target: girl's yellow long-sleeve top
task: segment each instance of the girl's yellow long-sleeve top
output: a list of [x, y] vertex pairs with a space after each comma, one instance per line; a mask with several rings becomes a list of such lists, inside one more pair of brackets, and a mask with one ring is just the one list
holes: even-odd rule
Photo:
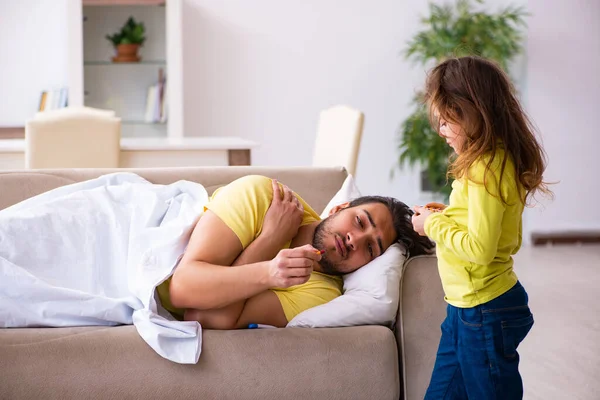
[[[517, 281], [517, 277], [513, 270], [513, 256], [521, 246], [522, 236], [523, 190], [516, 184], [514, 163], [508, 157], [501, 183], [499, 185], [500, 171], [504, 153], [501, 149], [497, 154], [486, 177], [487, 191], [483, 184], [485, 168], [490, 156], [483, 157], [470, 167], [468, 179], [466, 176], [453, 182], [449, 205], [443, 212], [430, 215], [426, 220], [424, 228], [427, 235], [436, 242], [439, 271], [445, 293], [445, 299], [451, 305], [463, 308], [472, 307], [488, 302], [508, 291]], [[500, 192], [508, 204], [504, 204], [499, 196]]]

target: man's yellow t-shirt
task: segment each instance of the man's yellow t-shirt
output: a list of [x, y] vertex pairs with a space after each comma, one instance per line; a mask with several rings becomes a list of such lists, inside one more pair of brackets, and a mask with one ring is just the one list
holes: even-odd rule
[[[263, 176], [249, 175], [238, 179], [216, 190], [205, 208], [216, 214], [238, 237], [244, 249], [261, 234], [265, 215], [271, 204], [273, 193], [271, 179]], [[284, 289], [271, 289], [277, 296], [281, 304], [288, 322], [304, 310], [326, 303], [341, 295], [342, 289], [342, 279], [317, 272], [313, 272], [307, 283]], [[169, 291], [170, 278], [157, 288], [162, 306], [178, 317], [183, 317], [184, 310], [173, 307], [170, 301]], [[306, 225], [320, 220], [319, 215], [301, 198], [296, 194], [304, 209], [304, 215], [301, 225]], [[289, 241], [282, 248], [289, 248]]]
[[[490, 167], [490, 171], [486, 173], [486, 166], [490, 159], [489, 155], [483, 157], [472, 165], [469, 171], [469, 180], [464, 178], [453, 181], [449, 206], [441, 213], [434, 213], [425, 220], [424, 231], [436, 244], [439, 270], [447, 302], [454, 306], [464, 308], [474, 307], [494, 299], [506, 292], [517, 282], [517, 277], [513, 269], [513, 256], [520, 248], [522, 240], [522, 221], [524, 190], [516, 184], [514, 163], [508, 158], [501, 181], [500, 174], [504, 151], [499, 149]], [[502, 202], [500, 195], [505, 199], [506, 203]], [[484, 176], [487, 187], [483, 186]]]

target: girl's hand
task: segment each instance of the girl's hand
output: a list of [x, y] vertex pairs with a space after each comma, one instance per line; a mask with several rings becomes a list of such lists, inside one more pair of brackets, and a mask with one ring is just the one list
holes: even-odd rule
[[428, 216], [433, 213], [424, 207], [418, 206], [414, 206], [415, 213], [412, 218], [413, 229], [422, 236], [426, 236], [424, 229], [425, 220], [426, 220]]
[[278, 180], [272, 179], [273, 193], [273, 197], [272, 202], [265, 216], [261, 235], [275, 235], [283, 240], [283, 243], [286, 243], [295, 237], [301, 224], [303, 219], [304, 209], [301, 203], [291, 190], [287, 186], [283, 185], [283, 190], [281, 190], [277, 181]]

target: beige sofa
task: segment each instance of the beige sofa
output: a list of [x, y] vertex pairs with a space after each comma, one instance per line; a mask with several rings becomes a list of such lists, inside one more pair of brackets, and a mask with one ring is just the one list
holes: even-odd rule
[[[369, 326], [329, 329], [311, 329], [301, 328], [227, 331], [203, 331], [203, 351], [197, 365], [179, 365], [161, 358], [138, 335], [133, 326], [101, 327], [0, 329], [0, 399], [261, 399], [378, 399], [422, 399], [431, 374], [445, 308], [434, 256], [412, 258], [405, 264], [396, 331], [380, 326]], [[260, 174], [276, 178], [302, 195], [316, 210], [321, 211], [346, 178], [346, 171], [339, 168], [309, 168], [206, 167], [202, 168], [130, 170], [155, 183], [166, 184], [183, 179], [202, 183], [210, 193], [218, 187], [246, 174]], [[0, 172], [0, 209], [56, 187], [93, 178], [116, 170], [30, 170]], [[35, 250], [35, 236], [22, 239], [30, 241]]]

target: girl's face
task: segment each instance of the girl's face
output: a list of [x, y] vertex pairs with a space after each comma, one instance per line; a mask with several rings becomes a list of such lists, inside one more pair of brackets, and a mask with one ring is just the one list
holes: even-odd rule
[[441, 137], [445, 139], [448, 145], [458, 154], [460, 154], [465, 137], [461, 127], [457, 124], [452, 123], [443, 119], [444, 118], [439, 118], [439, 124], [438, 133]]

